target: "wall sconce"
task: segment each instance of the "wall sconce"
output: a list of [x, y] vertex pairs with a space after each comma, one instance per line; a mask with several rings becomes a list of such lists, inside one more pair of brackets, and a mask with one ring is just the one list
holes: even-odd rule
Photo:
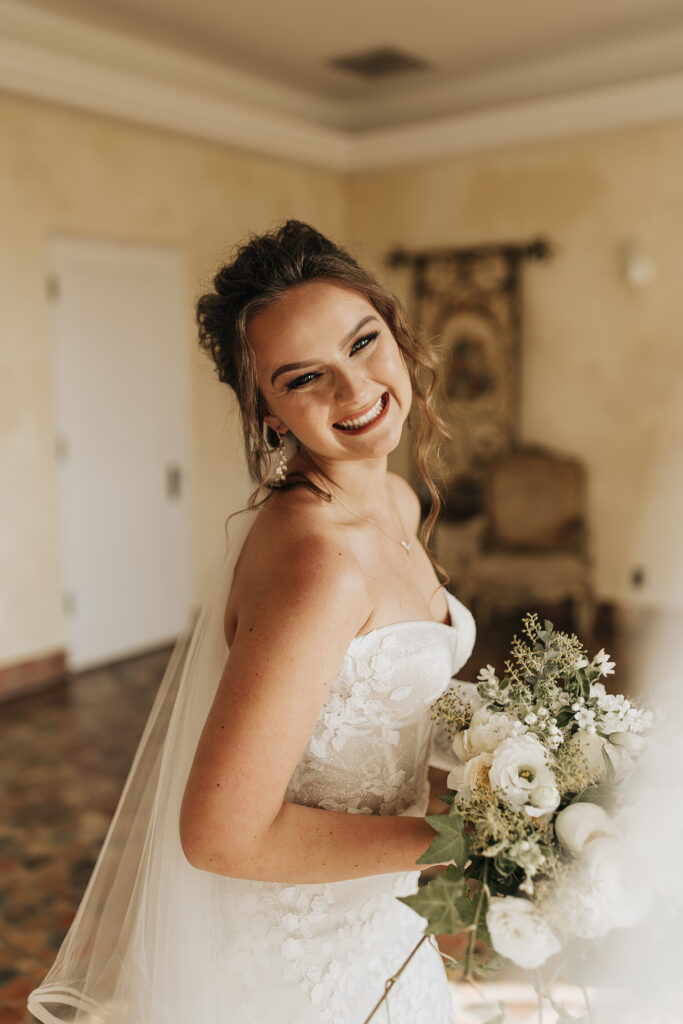
[[620, 244], [621, 271], [624, 281], [630, 288], [639, 289], [649, 284], [657, 277], [657, 267], [653, 260], [645, 253], [641, 244], [636, 239], [628, 239]]

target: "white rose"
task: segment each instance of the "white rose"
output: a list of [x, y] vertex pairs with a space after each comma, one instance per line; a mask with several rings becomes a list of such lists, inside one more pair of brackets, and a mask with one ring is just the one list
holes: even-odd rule
[[535, 910], [533, 903], [529, 900], [511, 896], [490, 898], [486, 921], [495, 950], [522, 968], [531, 969], [541, 966], [550, 956], [560, 951], [560, 942], [547, 923]]
[[541, 787], [551, 787], [556, 790], [554, 775], [547, 763], [545, 748], [533, 734], [504, 739], [495, 750], [489, 776], [492, 790], [501, 792], [505, 799], [514, 807], [522, 807], [530, 803], [531, 794]]
[[490, 789], [489, 776], [489, 770], [494, 756], [486, 751], [470, 759], [463, 765], [458, 767], [450, 772], [447, 779], [447, 784], [450, 789], [457, 790], [459, 796], [466, 800], [471, 800], [474, 790]]
[[482, 706], [474, 712], [469, 730], [457, 734], [454, 738], [454, 751], [463, 761], [485, 751], [493, 752], [502, 739], [518, 734], [526, 728], [517, 721], [509, 718], [504, 712], [492, 712], [486, 706]]
[[620, 841], [613, 837], [598, 837], [587, 843], [579, 860], [581, 876], [586, 885], [588, 901], [592, 906], [594, 917], [602, 923], [602, 934], [616, 927], [627, 927], [638, 922], [644, 914], [647, 901], [636, 864]]
[[561, 846], [575, 856], [581, 853], [589, 842], [598, 837], [613, 835], [615, 830], [612, 820], [602, 807], [592, 803], [584, 802], [578, 802], [569, 805], [558, 814], [555, 823], [555, 831]]

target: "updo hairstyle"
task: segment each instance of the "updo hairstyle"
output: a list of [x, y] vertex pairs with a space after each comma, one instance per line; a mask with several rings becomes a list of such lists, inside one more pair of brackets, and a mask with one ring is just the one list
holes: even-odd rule
[[[413, 451], [414, 459], [431, 495], [431, 508], [420, 533], [426, 545], [443, 502], [432, 476], [433, 466], [441, 470], [440, 448], [447, 435], [445, 426], [435, 407], [439, 362], [436, 351], [415, 336], [399, 299], [365, 270], [344, 250], [309, 225], [297, 220], [291, 220], [263, 235], [253, 235], [237, 249], [235, 257], [218, 271], [213, 280], [214, 290], [199, 297], [196, 312], [200, 346], [213, 357], [219, 379], [232, 388], [239, 402], [249, 474], [257, 485], [248, 502], [254, 508], [262, 494], [276, 486], [270, 483], [272, 450], [277, 444], [277, 436], [263, 421], [267, 408], [258, 387], [254, 354], [247, 335], [250, 319], [291, 288], [306, 282], [321, 280], [338, 283], [364, 295], [385, 322], [403, 353], [420, 415]], [[328, 495], [306, 478], [295, 478], [294, 474], [282, 486], [304, 485], [329, 499]]]

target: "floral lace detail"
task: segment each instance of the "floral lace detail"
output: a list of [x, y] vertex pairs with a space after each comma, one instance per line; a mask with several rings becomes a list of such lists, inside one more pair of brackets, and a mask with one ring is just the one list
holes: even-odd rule
[[[233, 1024], [260, 1024], [277, 1019], [278, 1024], [361, 1024], [384, 991], [385, 980], [396, 972], [423, 934], [424, 921], [395, 897], [416, 891], [418, 870], [318, 885], [293, 885], [225, 879], [221, 917], [225, 922], [224, 954], [217, 967], [225, 980], [226, 1004], [240, 1006]], [[424, 793], [433, 727], [428, 709], [469, 655], [475, 634], [470, 614], [449, 594], [452, 628], [436, 623], [409, 622], [376, 630], [352, 641], [305, 750], [289, 782], [285, 800], [353, 814], [424, 813]], [[455, 1024], [444, 968], [437, 951], [425, 942], [390, 993], [389, 1018], [384, 1006], [376, 1024]]]
[[355, 638], [347, 651], [306, 748], [288, 785], [286, 800], [348, 813], [402, 814], [424, 791], [432, 722], [426, 711], [470, 653], [474, 632], [470, 614], [451, 595], [447, 595], [454, 627], [432, 622], [406, 622], [379, 629]]
[[[396, 972], [421, 937], [424, 922], [395, 898], [416, 891], [418, 871], [323, 885], [288, 886], [271, 883], [241, 883], [243, 892], [229, 907], [233, 928], [238, 921], [244, 921], [231, 962], [223, 965], [226, 970], [239, 969], [244, 990], [240, 1024], [265, 1024], [259, 1017], [259, 990], [264, 986], [263, 965], [278, 963], [284, 1002], [277, 1024], [346, 1024], [359, 1024], [383, 993], [385, 980]], [[455, 1024], [447, 988], [443, 983], [444, 971], [439, 954], [427, 947], [410, 964], [421, 983], [417, 986], [409, 978], [392, 991], [390, 1010], [392, 1024]], [[292, 1010], [284, 993], [294, 994]], [[302, 1016], [301, 998], [309, 1011]]]

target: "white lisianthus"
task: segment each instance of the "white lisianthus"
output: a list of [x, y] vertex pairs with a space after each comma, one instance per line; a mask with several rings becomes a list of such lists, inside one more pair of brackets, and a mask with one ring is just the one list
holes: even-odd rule
[[447, 779], [447, 784], [450, 789], [457, 790], [459, 796], [466, 800], [471, 800], [474, 790], [490, 790], [489, 771], [494, 756], [488, 752], [482, 752], [450, 772]]
[[562, 847], [575, 856], [581, 854], [587, 844], [596, 838], [614, 834], [615, 829], [612, 820], [603, 808], [596, 804], [585, 802], [578, 802], [569, 805], [558, 814], [555, 820], [555, 832]]
[[[557, 790], [553, 773], [547, 762], [546, 750], [534, 735], [529, 734], [504, 739], [494, 751], [493, 761], [488, 773], [492, 790], [500, 792], [506, 801], [515, 807], [533, 807], [531, 796], [545, 786]], [[546, 801], [554, 805], [541, 810], [535, 807], [530, 813], [534, 816], [555, 808], [559, 802], [559, 793], [556, 802]]]
[[560, 793], [555, 785], [541, 784], [531, 791], [528, 802], [525, 807], [527, 814], [532, 817], [537, 817], [554, 811], [560, 803]]
[[571, 746], [577, 746], [585, 758], [590, 772], [598, 780], [603, 780], [606, 776], [605, 753], [609, 758], [615, 773], [615, 781], [620, 781], [634, 766], [634, 762], [624, 745], [615, 744], [613, 738], [610, 743], [598, 734], [585, 731], [579, 731], [572, 738], [570, 742]]
[[596, 733], [590, 733], [583, 731], [577, 731], [569, 742], [569, 746], [573, 748], [577, 747], [585, 759], [587, 763], [591, 775], [596, 775], [602, 778], [605, 774], [605, 764], [603, 755], [603, 751], [605, 747], [605, 740]]
[[486, 921], [495, 950], [522, 968], [533, 969], [542, 965], [551, 956], [560, 951], [560, 942], [546, 921], [536, 911], [532, 902], [522, 898], [508, 896], [491, 898], [486, 916]]
[[475, 711], [469, 728], [455, 734], [452, 743], [454, 752], [460, 760], [465, 761], [484, 751], [493, 752], [501, 741], [507, 737], [514, 736], [526, 731], [526, 726], [502, 712], [492, 712], [486, 706], [482, 706]]

